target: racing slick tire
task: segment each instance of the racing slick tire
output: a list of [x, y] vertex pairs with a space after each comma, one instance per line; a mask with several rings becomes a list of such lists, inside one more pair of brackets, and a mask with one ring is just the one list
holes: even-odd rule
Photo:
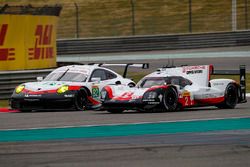
[[83, 90], [84, 91], [79, 91], [76, 93], [74, 105], [75, 105], [75, 109], [79, 111], [84, 111], [86, 107], [87, 103], [87, 95], [85, 91]]
[[176, 91], [173, 87], [169, 87], [165, 92], [163, 98], [163, 103], [166, 110], [167, 111], [175, 111], [177, 110], [178, 100], [178, 95]]
[[108, 109], [107, 111], [110, 113], [114, 114], [118, 114], [123, 112], [125, 110], [119, 109]]
[[225, 96], [225, 98], [224, 102], [216, 106], [219, 108], [222, 109], [234, 109], [238, 101], [237, 88], [234, 84], [230, 83], [226, 88], [224, 98]]

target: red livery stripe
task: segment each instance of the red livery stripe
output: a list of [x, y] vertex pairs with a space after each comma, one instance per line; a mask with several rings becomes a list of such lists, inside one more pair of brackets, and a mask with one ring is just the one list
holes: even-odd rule
[[168, 85], [160, 85], [158, 86], [154, 86], [148, 89], [147, 91], [150, 91], [161, 88], [165, 89], [168, 88]]
[[26, 89], [25, 89], [21, 92], [31, 94], [41, 94], [52, 93], [56, 93], [57, 92], [57, 88], [56, 90], [51, 90], [37, 91], [33, 91]]
[[114, 97], [113, 94], [112, 89], [108, 86], [106, 87], [105, 88], [106, 92], [107, 90], [108, 96], [110, 99]]
[[100, 102], [94, 99], [90, 96], [87, 97], [90, 102], [94, 105], [100, 104]]
[[224, 99], [224, 95], [223, 97], [209, 98], [205, 99], [201, 99], [197, 100], [197, 102], [207, 104], [215, 104], [223, 102], [225, 98]]

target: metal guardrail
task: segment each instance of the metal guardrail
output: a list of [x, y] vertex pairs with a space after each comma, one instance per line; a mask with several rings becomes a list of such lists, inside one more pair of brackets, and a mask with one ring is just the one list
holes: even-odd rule
[[4, 99], [8, 99], [17, 85], [18, 85], [25, 82], [29, 82], [36, 81], [36, 78], [39, 76], [45, 76], [53, 70], [51, 69], [47, 69], [43, 70], [32, 70], [20, 71], [16, 71], [0, 72], [0, 100]]
[[58, 55], [76, 54], [99, 53], [121, 52], [136, 51], [166, 50], [173, 49], [192, 49], [199, 48], [218, 47], [239, 46], [243, 46], [250, 45], [250, 31], [238, 31], [236, 32], [232, 32], [210, 33], [196, 34], [174, 35], [168, 35], [146, 36], [120, 37], [112, 38], [81, 39], [61, 40], [57, 40], [57, 51]]

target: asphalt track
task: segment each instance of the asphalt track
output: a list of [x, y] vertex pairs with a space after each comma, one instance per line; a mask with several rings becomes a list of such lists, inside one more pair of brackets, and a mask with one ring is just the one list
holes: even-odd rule
[[[250, 166], [250, 120], [250, 102], [243, 104], [239, 104], [235, 109], [229, 110], [219, 109], [212, 107], [189, 109], [179, 112], [151, 113], [140, 113], [133, 111], [128, 111], [122, 114], [110, 114], [105, 111], [86, 111], [82, 112], [70, 111], [55, 111], [57, 112], [44, 111], [28, 113], [16, 113], [0, 112], [0, 167], [16, 166], [21, 167], [32, 166], [37, 167], [98, 166], [179, 166], [220, 166], [224, 167], [245, 166]], [[71, 132], [67, 131], [63, 131], [59, 134], [55, 133], [50, 134], [54, 139], [52, 140], [32, 139], [24, 141], [3, 141], [3, 138], [9, 135], [10, 139], [15, 139], [15, 134], [11, 132], [18, 132], [26, 131], [20, 135], [27, 139], [34, 131], [45, 130], [49, 130], [56, 128], [69, 130], [76, 127], [84, 128], [101, 127], [105, 127], [105, 133], [110, 135], [99, 137], [93, 137], [65, 138], [61, 139], [57, 136], [69, 135]], [[176, 59], [174, 64], [213, 64], [220, 69], [231, 69], [241, 64], [246, 64], [249, 72], [250, 62], [250, 57], [240, 58], [218, 58]], [[112, 134], [113, 127], [135, 126], [136, 127], [146, 125], [152, 125], [166, 124], [165, 130], [157, 134], [143, 133], [143, 135], [120, 135], [116, 136]], [[150, 60], [151, 66], [151, 70], [165, 64], [166, 60]], [[166, 129], [172, 123], [179, 126], [180, 131], [174, 133], [170, 133]], [[133, 134], [133, 129], [126, 129], [120, 130], [119, 134], [128, 132]], [[187, 122], [192, 124], [191, 131], [183, 131], [190, 125], [185, 125]], [[207, 128], [207, 130], [199, 131], [197, 129]], [[144, 127], [145, 132], [150, 129]], [[203, 121], [203, 125], [198, 123]], [[183, 124], [183, 128], [179, 125]]]
[[[139, 113], [135, 111], [128, 111], [122, 114], [110, 114], [105, 111], [86, 111], [82, 112], [72, 111], [43, 112], [21, 113], [0, 113], [0, 136], [2, 135], [0, 140], [4, 138], [4, 133], [20, 129], [24, 131], [31, 130], [51, 129], [55, 128], [66, 129], [77, 127], [95, 127], [110, 126], [133, 125], [133, 126], [151, 123], [178, 123], [205, 121], [238, 120], [233, 123], [228, 122], [216, 124], [208, 121], [205, 125], [193, 125], [191, 132], [164, 133], [121, 136], [123, 135], [103, 137], [91, 137], [56, 139], [56, 133], [54, 133], [55, 140], [34, 140], [19, 142], [14, 141], [0, 142], [0, 166], [6, 167], [11, 166], [61, 166], [129, 166], [228, 166], [249, 166], [250, 162], [249, 158], [250, 154], [250, 133], [249, 128], [250, 124], [249, 103], [237, 105], [237, 109], [229, 110], [218, 109], [214, 107], [210, 107], [190, 109], [179, 112], [151, 113]], [[205, 131], [195, 131], [195, 129], [205, 126], [211, 127], [215, 126], [215, 129]], [[112, 128], [105, 128], [104, 134], [112, 134]], [[236, 128], [243, 122], [240, 120], [244, 120], [243, 128]], [[67, 135], [62, 133], [72, 133], [67, 130], [58, 135]], [[24, 137], [31, 134], [23, 133]], [[231, 129], [227, 127], [231, 126], [237, 126]], [[15, 134], [12, 134], [11, 138], [15, 138]], [[187, 128], [186, 124], [181, 130]]]

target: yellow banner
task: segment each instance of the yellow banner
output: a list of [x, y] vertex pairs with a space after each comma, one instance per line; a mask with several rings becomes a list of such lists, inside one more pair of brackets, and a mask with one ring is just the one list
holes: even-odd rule
[[58, 17], [54, 16], [43, 16], [21, 15], [0, 15], [0, 70], [14, 70], [35, 69], [55, 67], [56, 65], [56, 30]]

